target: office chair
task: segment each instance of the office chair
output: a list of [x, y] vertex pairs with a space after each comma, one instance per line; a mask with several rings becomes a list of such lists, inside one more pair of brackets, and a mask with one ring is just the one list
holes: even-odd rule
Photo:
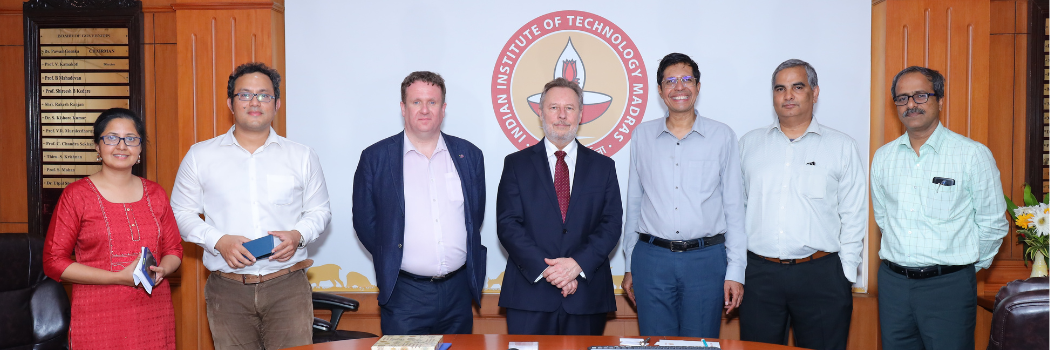
[[68, 349], [68, 332], [70, 324], [70, 302], [63, 285], [45, 276], [42, 265], [43, 237], [24, 233], [0, 233], [0, 311], [0, 349]]
[[338, 330], [338, 325], [342, 316], [345, 311], [357, 311], [360, 303], [356, 300], [328, 293], [313, 292], [312, 298], [314, 309], [330, 310], [332, 314], [330, 320], [325, 320], [318, 318], [314, 318], [313, 329], [313, 343], [320, 343], [344, 340], [377, 337], [379, 336], [371, 333], [355, 331]]

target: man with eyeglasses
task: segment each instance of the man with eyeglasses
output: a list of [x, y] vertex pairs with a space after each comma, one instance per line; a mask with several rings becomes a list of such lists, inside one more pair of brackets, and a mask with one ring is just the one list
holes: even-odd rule
[[485, 210], [485, 180], [483, 152], [470, 142], [440, 131], [447, 105], [445, 81], [438, 73], [418, 70], [407, 75], [401, 83], [400, 107], [404, 123], [404, 131], [379, 141], [362, 151], [353, 182], [353, 225], [359, 239], [372, 256], [378, 288], [382, 333], [389, 335], [420, 334], [470, 334], [473, 330], [472, 300], [479, 305], [486, 271], [486, 248], [482, 245], [480, 232]]
[[[305, 247], [323, 232], [331, 217], [328, 192], [318, 157], [311, 148], [277, 135], [271, 124], [281, 105], [280, 74], [262, 63], [247, 63], [236, 68], [229, 78], [227, 87], [228, 105], [235, 118], [234, 125], [224, 134], [192, 146], [181, 163], [171, 197], [171, 203], [183, 240], [202, 246], [204, 266], [212, 272], [206, 284], [205, 295], [209, 324], [216, 349], [275, 349], [312, 344], [312, 290], [304, 270], [312, 264]], [[255, 239], [273, 240], [272, 256], [259, 260], [243, 245]]]
[[1006, 209], [999, 173], [990, 150], [986, 146], [943, 127], [939, 119], [944, 97], [944, 78], [938, 71], [912, 65], [894, 76], [891, 92], [900, 120], [907, 130], [905, 134], [878, 149], [873, 158], [871, 168], [871, 190], [874, 216], [882, 234], [879, 256], [882, 260], [878, 273], [879, 289], [878, 302], [882, 344], [886, 349], [921, 349], [925, 348], [974, 349], [974, 333], [976, 321], [976, 271], [990, 266], [1009, 228], [1004, 213]]
[[622, 287], [637, 307], [640, 334], [644, 336], [685, 336], [718, 338], [722, 309], [727, 313], [741, 305], [746, 259], [747, 237], [744, 231], [744, 200], [737, 136], [726, 124], [697, 115], [695, 105], [700, 87], [698, 66], [688, 55], [672, 52], [661, 60], [657, 73], [660, 95], [669, 110], [666, 117], [641, 123], [632, 134], [626, 216], [623, 238], [626, 266]]
[[795, 346], [812, 349], [846, 349], [853, 306], [852, 283], [856, 281], [867, 220], [865, 160], [861, 159], [855, 140], [846, 134], [818, 123], [813, 114], [820, 90], [816, 71], [809, 63], [794, 58], [780, 63], [773, 73], [772, 84], [773, 107], [777, 117], [771, 125], [748, 132], [740, 140], [742, 170], [746, 195], [746, 226], [748, 242], [745, 301], [740, 308], [740, 330], [741, 340], [787, 345], [789, 324], [793, 330]]

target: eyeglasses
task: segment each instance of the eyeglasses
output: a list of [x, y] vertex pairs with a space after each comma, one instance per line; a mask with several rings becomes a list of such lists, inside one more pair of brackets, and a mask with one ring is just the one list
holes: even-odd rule
[[916, 104], [923, 104], [928, 102], [929, 98], [939, 96], [935, 93], [917, 93], [913, 95], [901, 95], [895, 96], [893, 100], [896, 106], [903, 106], [907, 105], [909, 98], [913, 99]]
[[692, 76], [684, 76], [680, 77], [669, 77], [665, 79], [661, 83], [662, 88], [670, 88], [676, 86], [680, 82], [687, 85], [694, 84], [696, 83], [696, 79]]
[[275, 96], [267, 94], [261, 94], [263, 93], [258, 94], [247, 92], [242, 92], [235, 94], [236, 99], [242, 101], [250, 101], [254, 98], [257, 98], [258, 101], [265, 103], [273, 101]]
[[106, 135], [99, 138], [103, 144], [111, 146], [118, 146], [122, 139], [127, 147], [131, 147], [140, 146], [142, 137], [131, 136], [123, 137], [119, 137], [115, 135]]

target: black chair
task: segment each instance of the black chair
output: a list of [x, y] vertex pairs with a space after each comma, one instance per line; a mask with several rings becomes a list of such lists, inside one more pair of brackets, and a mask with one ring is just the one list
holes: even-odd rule
[[42, 265], [43, 237], [21, 233], [0, 233], [0, 349], [68, 349], [68, 332], [70, 324], [70, 302], [65, 290], [61, 284], [45, 276]]
[[993, 317], [988, 349], [993, 350], [1024, 349], [1045, 349], [1050, 348], [1050, 335], [1047, 331], [1050, 324], [1050, 281], [1047, 277], [1011, 281], [997, 293], [993, 311]]
[[314, 318], [313, 329], [313, 341], [315, 344], [335, 341], [366, 338], [378, 337], [378, 335], [365, 332], [341, 330], [337, 329], [342, 316], [345, 311], [357, 311], [359, 306], [359, 302], [349, 298], [327, 293], [313, 292], [312, 297], [314, 309], [331, 310], [331, 320], [325, 320], [318, 318]]

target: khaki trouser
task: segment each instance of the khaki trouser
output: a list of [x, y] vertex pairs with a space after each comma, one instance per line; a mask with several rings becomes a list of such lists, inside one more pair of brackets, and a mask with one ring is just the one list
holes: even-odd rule
[[205, 290], [208, 318], [215, 348], [219, 350], [230, 349], [277, 349], [312, 344], [312, 324], [313, 320], [312, 291], [304, 269], [257, 284], [247, 284], [221, 277], [217, 274], [211, 274], [208, 279]]

